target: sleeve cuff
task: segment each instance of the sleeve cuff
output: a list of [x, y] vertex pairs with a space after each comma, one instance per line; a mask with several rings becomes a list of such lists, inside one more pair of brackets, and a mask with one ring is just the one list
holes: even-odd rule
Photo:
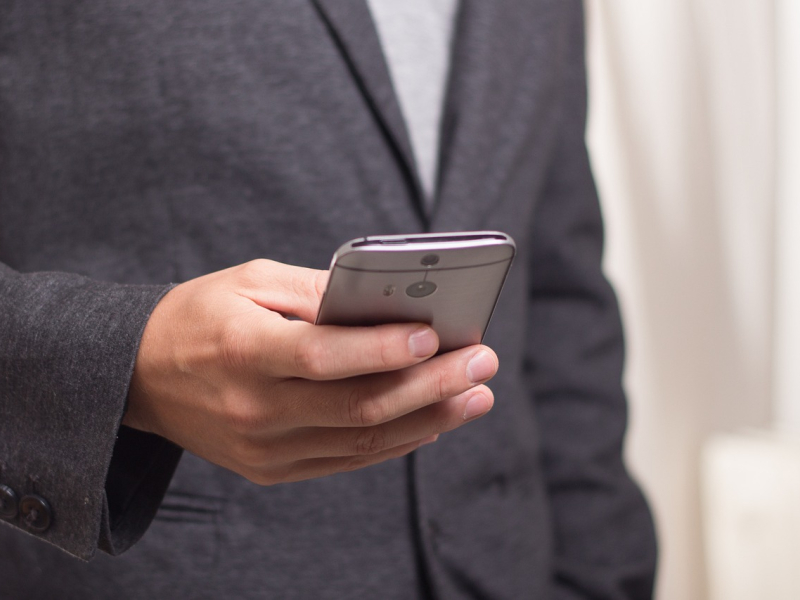
[[141, 538], [153, 519], [168, 487], [182, 454], [182, 449], [162, 437], [121, 426], [114, 449], [105, 487], [106, 502], [103, 508], [98, 548], [112, 555], [118, 555], [127, 550]]

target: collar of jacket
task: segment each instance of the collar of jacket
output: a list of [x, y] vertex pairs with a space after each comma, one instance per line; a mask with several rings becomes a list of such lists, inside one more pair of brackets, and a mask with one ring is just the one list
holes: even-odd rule
[[376, 30], [365, 0], [313, 0], [387, 138], [407, 179], [422, 228], [429, 231], [485, 228], [492, 205], [503, 197], [505, 181], [526, 143], [537, 106], [545, 104], [538, 96], [549, 86], [531, 75], [550, 72], [545, 65], [552, 57], [559, 14], [558, 0], [461, 0], [454, 32], [454, 43], [449, 80], [447, 84], [442, 122], [438, 184], [432, 209], [427, 209], [409, 138]]

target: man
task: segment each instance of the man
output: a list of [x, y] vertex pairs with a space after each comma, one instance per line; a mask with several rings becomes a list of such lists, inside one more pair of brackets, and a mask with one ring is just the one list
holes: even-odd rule
[[[462, 1], [456, 22], [434, 188], [403, 115], [369, 7], [361, 0], [115, 3], [90, 1], [5, 5], [0, 23], [0, 216], [0, 432], [4, 528], [0, 534], [0, 593], [3, 597], [558, 598], [647, 598], [652, 590], [654, 547], [649, 512], [620, 460], [626, 408], [620, 386], [622, 344], [616, 302], [600, 271], [602, 226], [583, 141], [585, 106], [581, 5], [576, 0]], [[340, 242], [368, 234], [466, 229], [503, 229], [516, 239], [519, 253], [485, 343], [436, 357], [436, 336], [420, 324], [351, 329], [311, 326], [326, 277], [321, 269]]]

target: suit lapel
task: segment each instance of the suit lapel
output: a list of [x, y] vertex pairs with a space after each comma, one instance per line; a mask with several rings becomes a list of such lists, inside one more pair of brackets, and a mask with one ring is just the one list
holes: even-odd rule
[[492, 209], [504, 194], [509, 172], [516, 164], [537, 120], [548, 112], [540, 109], [547, 99], [547, 91], [555, 88], [543, 78], [552, 71], [546, 64], [553, 56], [559, 15], [558, 0], [463, 0], [458, 20], [442, 128], [439, 193], [430, 228], [435, 231], [487, 228]]
[[[557, 88], [545, 76], [554, 71], [546, 66], [556, 51], [561, 0], [461, 0], [443, 116], [437, 196], [432, 216], [426, 214], [424, 198], [405, 124], [372, 18], [365, 0], [313, 0], [392, 147], [409, 184], [409, 191], [420, 226], [433, 231], [486, 228], [491, 212], [506, 191], [503, 187], [537, 124], [537, 120], [549, 113], [541, 108], [547, 101], [546, 92]], [[376, 202], [397, 202], [398, 196], [378, 198]], [[408, 223], [397, 223], [397, 227], [408, 227]]]
[[[379, 37], [365, 0], [313, 0], [349, 66], [355, 80], [361, 89], [394, 151], [408, 181], [418, 218], [425, 222], [423, 194], [411, 147], [410, 140], [382, 50]], [[397, 201], [395, 197], [387, 200]]]

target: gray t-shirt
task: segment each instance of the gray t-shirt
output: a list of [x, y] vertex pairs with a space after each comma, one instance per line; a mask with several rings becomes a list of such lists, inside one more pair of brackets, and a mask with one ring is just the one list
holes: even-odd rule
[[458, 7], [458, 0], [368, 0], [368, 4], [377, 28], [392, 79], [407, 126], [422, 185], [429, 204], [433, 201], [437, 182], [440, 128], [445, 90], [449, 70], [454, 18]]

